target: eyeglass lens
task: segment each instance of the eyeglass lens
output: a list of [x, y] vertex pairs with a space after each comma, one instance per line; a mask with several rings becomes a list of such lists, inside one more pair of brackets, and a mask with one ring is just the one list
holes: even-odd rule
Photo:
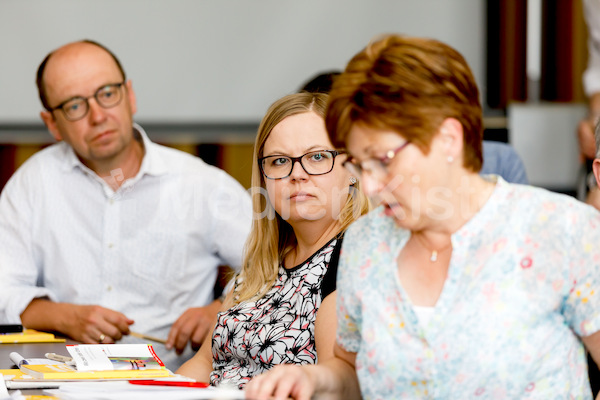
[[[98, 104], [104, 108], [108, 108], [116, 106], [122, 100], [122, 93], [120, 89], [123, 83], [118, 84], [113, 84], [102, 87], [96, 91], [92, 97], [94, 97]], [[69, 120], [74, 121], [82, 118], [89, 112], [89, 98], [80, 97], [76, 97], [63, 104], [61, 108]]]
[[365, 171], [377, 178], [385, 177], [388, 173], [388, 166], [392, 160], [396, 157], [398, 153], [406, 147], [411, 142], [407, 141], [406, 142], [394, 149], [388, 151], [384, 157], [380, 158], [373, 158], [365, 160], [359, 163], [348, 160], [343, 164], [350, 173], [357, 176], [362, 176]]

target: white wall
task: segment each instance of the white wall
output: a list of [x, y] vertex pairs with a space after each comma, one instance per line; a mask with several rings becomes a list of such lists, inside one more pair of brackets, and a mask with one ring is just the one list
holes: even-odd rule
[[510, 142], [522, 159], [527, 173], [530, 184], [556, 190], [572, 190], [576, 189], [581, 172], [581, 163], [579, 159], [578, 143], [575, 132], [578, 121], [584, 118], [587, 112], [587, 108], [584, 104], [570, 103], [535, 103], [527, 104], [513, 103], [508, 108], [508, 127], [510, 134]]
[[137, 0], [0, 0], [0, 123], [37, 123], [40, 107], [34, 83], [35, 72], [39, 63], [49, 51], [67, 42], [84, 38], [97, 40], [113, 50], [121, 60], [138, 96], [138, 121], [167, 123], [256, 122], [275, 99], [296, 90], [307, 78], [324, 69], [340, 68], [376, 34], [394, 32], [438, 38], [457, 48], [469, 62], [480, 85], [484, 78], [485, 13], [484, 0]]

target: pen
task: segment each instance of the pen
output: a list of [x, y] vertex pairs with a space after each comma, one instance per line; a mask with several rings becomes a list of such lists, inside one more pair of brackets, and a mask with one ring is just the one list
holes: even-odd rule
[[165, 386], [191, 387], [196, 388], [208, 388], [210, 385], [204, 382], [184, 381], [155, 380], [129, 380], [128, 382], [131, 384], [142, 385]]
[[46, 353], [45, 356], [47, 359], [56, 361], [68, 363], [73, 361], [74, 360], [70, 357], [64, 356], [58, 354], [52, 353]]
[[152, 336], [136, 332], [130, 330], [129, 335], [139, 338], [147, 340], [152, 341], [163, 344], [167, 343], [166, 342], [166, 340]]

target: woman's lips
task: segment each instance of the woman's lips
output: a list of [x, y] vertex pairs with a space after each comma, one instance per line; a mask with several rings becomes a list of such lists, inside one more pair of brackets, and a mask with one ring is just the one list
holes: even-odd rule
[[290, 196], [290, 200], [299, 201], [303, 201], [314, 198], [314, 196], [308, 193], [304, 192], [296, 192], [298, 193], [294, 193]]
[[382, 204], [384, 207], [384, 211], [385, 215], [390, 216], [396, 215], [395, 214], [395, 209], [399, 208], [401, 206], [397, 203], [382, 203]]

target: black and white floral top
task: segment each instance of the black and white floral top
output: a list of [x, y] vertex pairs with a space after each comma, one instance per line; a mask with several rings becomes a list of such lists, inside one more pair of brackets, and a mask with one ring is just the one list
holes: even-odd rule
[[[317, 360], [314, 333], [314, 327], [317, 311], [323, 298], [335, 290], [335, 281], [340, 248], [342, 239], [334, 238], [307, 260], [292, 269], [279, 268], [278, 277], [273, 287], [262, 298], [243, 302], [219, 314], [212, 338], [213, 370], [210, 377], [211, 384], [215, 386], [223, 384], [236, 385], [241, 389], [253, 376], [258, 375], [278, 364], [315, 364]], [[240, 281], [236, 278], [236, 288]]]

